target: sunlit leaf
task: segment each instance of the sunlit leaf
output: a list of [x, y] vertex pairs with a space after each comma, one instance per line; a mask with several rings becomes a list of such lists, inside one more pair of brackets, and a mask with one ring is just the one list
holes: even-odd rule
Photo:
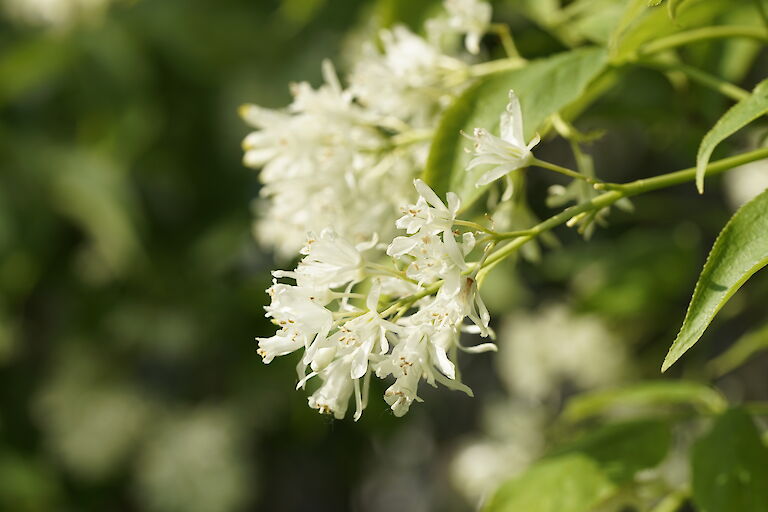
[[697, 160], [696, 185], [700, 193], [703, 193], [705, 172], [712, 153], [718, 144], [751, 122], [768, 112], [768, 80], [764, 80], [757, 85], [750, 96], [739, 102], [726, 112], [709, 132], [704, 137], [698, 149]]
[[460, 131], [471, 133], [474, 128], [481, 127], [498, 134], [499, 119], [507, 104], [509, 90], [514, 90], [521, 101], [526, 139], [530, 140], [550, 115], [557, 112], [579, 98], [593, 79], [602, 71], [605, 65], [605, 52], [599, 48], [586, 48], [560, 54], [532, 62], [522, 69], [498, 73], [480, 81], [464, 92], [444, 114], [434, 138], [423, 179], [437, 192], [442, 195], [449, 191], [457, 192], [466, 208], [486, 190], [475, 186], [479, 178], [487, 169], [480, 167], [467, 172], [466, 166], [471, 157], [465, 150], [471, 143], [461, 136]]
[[693, 501], [702, 512], [768, 512], [768, 449], [762, 441], [758, 431], [749, 415], [741, 409], [733, 409], [718, 417], [709, 433], [695, 444], [692, 451], [692, 487]]
[[761, 194], [741, 208], [730, 220], [717, 238], [697, 283], [681, 329], [662, 365], [662, 371], [666, 370], [697, 342], [719, 310], [741, 286], [749, 278], [768, 263], [768, 191]]
[[594, 506], [614, 493], [617, 488], [601, 469], [595, 461], [581, 454], [571, 454], [539, 462], [521, 476], [502, 485], [493, 496], [483, 511], [488, 512], [586, 512], [592, 510]]

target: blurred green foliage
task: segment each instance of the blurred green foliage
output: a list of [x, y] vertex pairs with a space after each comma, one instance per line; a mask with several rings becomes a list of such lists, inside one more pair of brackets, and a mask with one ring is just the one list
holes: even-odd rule
[[[270, 107], [287, 104], [289, 81], [318, 80], [322, 57], [337, 58], [346, 32], [401, 19], [416, 26], [435, 2], [332, 0], [138, 0], [111, 5], [105, 17], [62, 28], [29, 26], [7, 17], [0, 20], [0, 510], [29, 511], [149, 510], [159, 512], [261, 510], [472, 510], [449, 486], [444, 467], [459, 439], [480, 430], [482, 401], [442, 392], [399, 421], [374, 401], [361, 423], [331, 422], [307, 408], [303, 396], [291, 390], [295, 359], [261, 365], [252, 337], [272, 332], [262, 313], [274, 260], [252, 242], [250, 201], [259, 193], [255, 175], [240, 165], [240, 141], [246, 130], [236, 115], [237, 105], [251, 100]], [[497, 270], [515, 283], [489, 287], [489, 304], [534, 311], [554, 296], [570, 303], [576, 312], [597, 315], [622, 332], [635, 360], [634, 378], [653, 377], [679, 323], [706, 250], [731, 212], [715, 185], [702, 200], [690, 190], [666, 191], [636, 200], [634, 214], [613, 212], [610, 225], [587, 244], [572, 232], [557, 233], [568, 252], [548, 248], [540, 266], [518, 261], [518, 278], [503, 264]], [[724, 109], [725, 99], [676, 77], [634, 69], [616, 78], [616, 86], [578, 121], [580, 129], [605, 129], [609, 134], [588, 147], [605, 179], [624, 181], [686, 166], [694, 159], [698, 142]], [[616, 21], [615, 1], [553, 36], [555, 1], [495, 1], [498, 16], [510, 23], [523, 56], [549, 55], [573, 41], [605, 39], [605, 23]], [[690, 358], [714, 354], [752, 327], [764, 325], [765, 280], [748, 284]], [[685, 53], [691, 62], [750, 87], [757, 79], [748, 70], [766, 66], [766, 53], [748, 42], [731, 45], [701, 44]], [[479, 397], [497, 395], [502, 386], [491, 370], [492, 355], [467, 360], [465, 379]], [[765, 400], [764, 365], [752, 365], [724, 382], [742, 398]], [[548, 178], [531, 177], [530, 204], [542, 218]], [[561, 141], [543, 143], [541, 157], [566, 162], [571, 154]], [[591, 461], [571, 458], [565, 468], [589, 466]], [[558, 480], [561, 469], [550, 464], [545, 470]], [[693, 364], [673, 371], [697, 375]], [[495, 56], [501, 49], [491, 39], [488, 50]]]

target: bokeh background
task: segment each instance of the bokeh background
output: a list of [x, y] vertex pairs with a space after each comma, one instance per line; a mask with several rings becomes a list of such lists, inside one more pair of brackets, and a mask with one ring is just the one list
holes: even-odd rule
[[[731, 184], [714, 184], [703, 199], [691, 187], [660, 192], [635, 201], [635, 213], [613, 212], [610, 225], [585, 244], [574, 232], [557, 232], [561, 243], [500, 268], [484, 292], [497, 315], [501, 352], [464, 358], [464, 378], [478, 398], [428, 389], [406, 418], [395, 419], [373, 389], [371, 404], [360, 422], [333, 421], [309, 409], [303, 392], [293, 391], [295, 358], [281, 358], [265, 367], [256, 353], [255, 336], [269, 336], [273, 327], [262, 317], [272, 268], [289, 265], [258, 247], [251, 235], [252, 201], [258, 194], [257, 174], [241, 165], [240, 141], [248, 130], [237, 116], [237, 106], [248, 101], [275, 108], [289, 103], [289, 81], [319, 81], [321, 59], [332, 58], [343, 71], [345, 57], [371, 30], [401, 20], [416, 25], [430, 2], [333, 0], [1, 0], [0, 31], [0, 510], [197, 512], [264, 511], [469, 511], [499, 479], [521, 470], [545, 450], [555, 416], [567, 397], [581, 390], [657, 377], [659, 364], [678, 327], [708, 247], [733, 210], [768, 173], [763, 166], [736, 172]], [[689, 166], [702, 135], [728, 104], [723, 99], [689, 84], [677, 84], [652, 71], [633, 71], [619, 77], [611, 93], [591, 108], [578, 126], [608, 133], [588, 147], [605, 179], [624, 180]], [[673, 374], [708, 379], [703, 361], [764, 321], [768, 281], [756, 279], [730, 304], [712, 332]], [[511, 23], [521, 52], [528, 57], [548, 55], [564, 47], [541, 26], [549, 2], [510, 2], [495, 2], [497, 18]], [[689, 57], [749, 88], [759, 78], [750, 70], [768, 67], [765, 54], [742, 44], [738, 51], [702, 44]], [[765, 358], [757, 359], [736, 374], [716, 380], [734, 398], [764, 399]], [[535, 215], [546, 216], [545, 191], [558, 179], [532, 177], [529, 202]], [[568, 163], [572, 157], [565, 142], [542, 144], [543, 158]], [[730, 150], [755, 146], [764, 135], [755, 130], [731, 142]], [[671, 461], [666, 470], [676, 479], [685, 471]], [[486, 50], [493, 56], [501, 51], [491, 39]]]

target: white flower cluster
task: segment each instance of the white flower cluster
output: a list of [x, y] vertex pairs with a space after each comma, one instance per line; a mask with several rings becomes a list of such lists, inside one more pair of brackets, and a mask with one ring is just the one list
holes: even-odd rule
[[[275, 249], [284, 257], [292, 257], [302, 245], [307, 233], [331, 226], [342, 236], [357, 243], [370, 238], [375, 232], [385, 238], [393, 234], [391, 226], [397, 215], [397, 207], [407, 199], [409, 191], [407, 185], [425, 165], [429, 134], [442, 110], [461, 90], [468, 76], [468, 65], [456, 55], [451, 57], [437, 40], [419, 36], [401, 25], [380, 32], [379, 43], [366, 45], [348, 77], [348, 88], [343, 87], [330, 63], [323, 64], [325, 84], [314, 90], [307, 82], [292, 86], [293, 101], [286, 110], [271, 110], [252, 105], [242, 106], [241, 115], [256, 130], [243, 140], [245, 165], [261, 170], [262, 190], [256, 232], [260, 242]], [[473, 49], [490, 20], [490, 6], [478, 0], [461, 1], [447, 0], [447, 18], [455, 33], [467, 33]]]
[[[355, 420], [359, 418], [367, 402], [367, 392], [371, 374], [382, 379], [392, 375], [396, 381], [385, 391], [384, 398], [396, 416], [405, 415], [414, 400], [418, 401], [418, 385], [422, 379], [433, 386], [437, 383], [471, 394], [471, 390], [458, 379], [455, 359], [464, 319], [468, 317], [475, 325], [466, 327], [485, 336], [489, 335], [489, 314], [478, 294], [471, 267], [465, 259], [476, 243], [472, 233], [457, 235], [453, 230], [459, 199], [449, 192], [447, 205], [423, 182], [416, 180], [415, 185], [420, 197], [416, 203], [405, 208], [396, 225], [408, 234], [397, 237], [387, 246], [387, 254], [392, 257], [393, 265], [378, 264], [382, 256], [375, 241], [354, 245], [329, 229], [310, 239], [302, 252], [305, 256], [294, 271], [275, 271], [275, 283], [269, 290], [273, 302], [265, 309], [280, 330], [272, 337], [259, 339], [259, 352], [265, 362], [303, 348], [304, 353], [298, 367], [300, 387], [317, 375], [323, 383], [309, 398], [309, 406], [342, 419], [354, 394], [356, 404]], [[474, 352], [495, 349], [495, 344], [485, 343], [465, 350]], [[277, 282], [282, 278], [292, 279], [296, 284]]]

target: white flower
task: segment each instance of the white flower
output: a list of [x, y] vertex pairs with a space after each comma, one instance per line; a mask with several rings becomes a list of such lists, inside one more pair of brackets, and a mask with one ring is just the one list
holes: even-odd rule
[[460, 206], [460, 200], [454, 192], [447, 192], [448, 205], [447, 207], [432, 189], [420, 179], [415, 179], [413, 183], [419, 195], [417, 203], [402, 209], [403, 216], [395, 222], [398, 229], [404, 229], [410, 235], [421, 231], [431, 235], [451, 229]]
[[492, 15], [492, 8], [487, 2], [480, 0], [445, 0], [444, 6], [450, 16], [448, 23], [451, 28], [459, 32], [466, 33], [465, 41], [465, 45], [468, 51], [473, 54], [479, 54], [479, 44], [483, 36], [489, 28]]
[[466, 64], [452, 57], [445, 55], [435, 46], [403, 26], [397, 26], [392, 29], [380, 31], [381, 53], [374, 44], [366, 46], [364, 56], [356, 65], [350, 78], [350, 86], [356, 98], [365, 106], [383, 116], [393, 116], [415, 127], [427, 127], [432, 126], [441, 109], [458, 90], [453, 86], [445, 85], [449, 76], [466, 70]]
[[316, 409], [323, 414], [332, 414], [336, 419], [341, 419], [345, 416], [348, 406], [349, 401], [354, 390], [354, 383], [350, 376], [350, 368], [351, 364], [348, 359], [339, 359], [327, 366], [319, 375], [323, 382], [320, 388], [311, 395], [308, 399], [308, 403], [311, 408]]
[[[388, 253], [400, 262], [390, 267], [366, 260], [361, 253], [377, 245], [377, 239], [355, 246], [331, 230], [324, 230], [319, 237], [312, 237], [303, 252], [304, 256], [294, 271], [274, 271], [274, 277], [295, 279], [296, 285], [275, 282], [269, 290], [272, 300], [266, 312], [280, 328], [271, 338], [259, 338], [259, 353], [267, 364], [275, 357], [305, 348], [298, 368], [299, 388], [315, 376], [322, 380], [320, 388], [309, 397], [309, 406], [342, 419], [354, 393], [355, 419], [359, 419], [367, 402], [367, 392], [372, 372], [382, 379], [392, 374], [396, 381], [387, 390], [384, 397], [396, 416], [404, 415], [418, 397], [417, 390], [421, 379], [434, 386], [438, 383], [471, 394], [471, 390], [458, 379], [454, 355], [458, 349], [476, 352], [495, 348], [491, 343], [465, 349], [458, 343], [464, 320], [469, 318], [483, 336], [489, 335], [489, 314], [478, 294], [474, 279], [465, 260], [475, 244], [473, 233], [463, 233], [459, 242], [453, 228], [459, 201], [455, 195], [449, 195], [447, 207], [426, 184], [418, 180], [414, 184], [421, 197], [397, 223], [410, 232], [410, 236], [397, 237], [388, 246]], [[423, 291], [423, 284], [437, 284], [436, 296], [413, 296]], [[364, 297], [366, 305], [362, 308], [353, 301]], [[401, 265], [407, 263], [406, 277], [402, 276]], [[366, 295], [354, 291], [363, 289]]]
[[[361, 281], [364, 277], [363, 272], [364, 260], [361, 252], [371, 247], [371, 243], [362, 243], [355, 246], [344, 239], [331, 229], [324, 229], [318, 238], [311, 234], [307, 243], [300, 253], [305, 255], [294, 274], [300, 286], [322, 289], [327, 288], [334, 288]], [[374, 237], [373, 244], [377, 241]]]
[[265, 308], [267, 313], [280, 328], [276, 334], [269, 338], [257, 338], [259, 345], [258, 353], [268, 365], [274, 357], [288, 354], [302, 347], [308, 348], [317, 337], [324, 338], [333, 325], [333, 313], [323, 306], [328, 300], [327, 294], [319, 293], [315, 290], [283, 284], [275, 282], [268, 291], [272, 298], [271, 304]]
[[396, 217], [396, 209], [407, 195], [409, 181], [425, 161], [424, 142], [393, 149], [389, 138], [379, 127], [386, 124], [382, 115], [372, 109], [363, 107], [350, 89], [344, 90], [330, 63], [323, 64], [325, 84], [316, 89], [305, 83], [293, 84], [294, 102], [285, 110], [273, 110], [247, 104], [240, 108], [240, 115], [256, 130], [245, 137], [243, 144], [245, 165], [259, 169], [262, 186], [256, 208], [260, 215], [255, 229], [257, 237], [266, 245], [274, 247], [286, 258], [293, 256], [302, 245], [308, 232], [318, 232], [330, 226], [339, 234], [355, 243], [370, 239], [375, 232], [388, 237], [393, 231], [392, 222]]
[[495, 166], [482, 175], [476, 185], [480, 186], [485, 185], [515, 170], [529, 165], [533, 158], [531, 150], [541, 140], [537, 134], [527, 145], [524, 141], [524, 136], [522, 115], [520, 103], [514, 91], [509, 92], [509, 102], [504, 113], [500, 116], [500, 137], [496, 137], [483, 128], [475, 128], [472, 136], [464, 135], [475, 143], [473, 153], [474, 157], [467, 166], [468, 171], [480, 165], [490, 165]]

